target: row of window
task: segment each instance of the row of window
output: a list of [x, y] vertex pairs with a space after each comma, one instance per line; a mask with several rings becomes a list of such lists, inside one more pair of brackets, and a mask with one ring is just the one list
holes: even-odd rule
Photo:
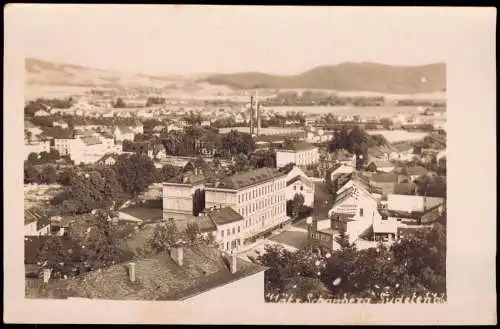
[[264, 185], [256, 189], [249, 191], [243, 193], [238, 196], [238, 203], [240, 203], [251, 200], [251, 199], [265, 195], [271, 193], [280, 189], [284, 189], [286, 186], [286, 182], [282, 180], [283, 181], [277, 181], [277, 182]]
[[316, 240], [326, 241], [330, 241], [331, 239], [332, 238], [328, 235], [323, 234], [319, 233], [313, 233], [312, 232], [311, 237]]
[[[236, 226], [238, 227], [233, 227], [232, 230], [228, 228], [226, 231], [226, 236], [230, 237], [229, 236], [231, 235], [231, 231], [233, 235], [237, 233], [240, 233], [240, 226]], [[225, 234], [224, 230], [221, 230], [221, 237], [224, 237], [224, 232]]]
[[272, 195], [244, 206], [239, 211], [242, 216], [245, 216], [250, 214], [261, 210], [267, 208], [273, 204], [285, 201], [286, 196], [282, 193], [278, 194]]

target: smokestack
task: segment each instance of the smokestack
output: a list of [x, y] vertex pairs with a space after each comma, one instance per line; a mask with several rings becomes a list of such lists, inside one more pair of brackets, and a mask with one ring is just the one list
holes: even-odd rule
[[232, 274], [235, 274], [237, 271], [237, 257], [235, 253], [232, 253], [231, 255], [231, 259], [230, 270]]
[[48, 283], [51, 277], [51, 275], [52, 269], [48, 268], [44, 268], [46, 269], [43, 269], [43, 279], [44, 283]]
[[253, 125], [254, 109], [254, 95], [250, 96], [250, 134], [253, 135], [254, 129]]
[[173, 248], [170, 253], [172, 259], [180, 266], [184, 265], [183, 264], [183, 248], [181, 247], [176, 247], [178, 248]]
[[257, 122], [257, 135], [258, 137], [259, 133], [261, 126], [260, 110], [259, 107], [260, 106], [258, 102], [258, 93], [256, 90], [255, 97], [255, 101], [256, 107], [255, 105], [256, 110]]
[[129, 278], [131, 282], [135, 282], [136, 279], [135, 266], [136, 265], [135, 262], [130, 262], [129, 265]]

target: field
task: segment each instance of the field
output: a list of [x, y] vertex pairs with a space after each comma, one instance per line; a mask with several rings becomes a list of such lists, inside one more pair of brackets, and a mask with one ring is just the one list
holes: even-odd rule
[[409, 106], [405, 107], [392, 106], [376, 107], [362, 107], [340, 106], [280, 106], [276, 107], [267, 107], [267, 109], [271, 109], [275, 112], [279, 113], [296, 112], [302, 112], [307, 115], [314, 114], [324, 114], [331, 113], [335, 115], [351, 115], [349, 116], [357, 115], [361, 117], [371, 117], [379, 115], [382, 116], [393, 116], [401, 113], [406, 115], [409, 114], [418, 114], [420, 110], [417, 106], [413, 107]]
[[368, 134], [378, 134], [384, 136], [389, 142], [406, 141], [414, 141], [423, 139], [429, 133], [425, 132], [410, 132], [403, 130], [377, 130], [375, 131], [367, 131]]

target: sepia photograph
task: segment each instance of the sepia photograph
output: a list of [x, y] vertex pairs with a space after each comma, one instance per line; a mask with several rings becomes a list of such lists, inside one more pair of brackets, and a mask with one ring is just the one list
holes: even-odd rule
[[[408, 27], [404, 21], [412, 11], [374, 10], [346, 7], [317, 8], [240, 6], [26, 5], [25, 17], [37, 17], [23, 26], [23, 98], [16, 111], [23, 114], [24, 141], [19, 140], [15, 151], [22, 157], [24, 200], [18, 203], [24, 214], [24, 237], [16, 236], [17, 241], [24, 239], [24, 267], [24, 299], [31, 301], [97, 302], [102, 301], [174, 302], [213, 305], [240, 303], [267, 308], [277, 304], [336, 304], [447, 305], [450, 297], [450, 226], [464, 219], [447, 214], [458, 202], [449, 198], [448, 154], [451, 167], [465, 164], [450, 153], [450, 118], [455, 110], [450, 100], [450, 65], [448, 57], [421, 40], [430, 27]], [[461, 231], [463, 245], [472, 232]], [[353, 30], [356, 20], [364, 20], [363, 26]]]

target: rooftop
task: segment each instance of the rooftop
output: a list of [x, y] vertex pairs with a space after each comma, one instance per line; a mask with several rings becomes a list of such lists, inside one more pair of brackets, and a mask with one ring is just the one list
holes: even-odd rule
[[382, 183], [397, 183], [398, 181], [398, 175], [390, 173], [376, 173], [372, 175], [371, 179], [373, 182]]
[[90, 146], [101, 144], [102, 144], [101, 140], [99, 138], [92, 136], [87, 136], [85, 137], [81, 137], [80, 139], [82, 140], [85, 145]]
[[34, 222], [42, 220], [45, 217], [47, 217], [40, 209], [36, 208], [29, 208], [31, 209], [26, 209], [24, 212], [24, 224], [28, 224]]
[[266, 182], [267, 181], [281, 176], [285, 176], [285, 174], [273, 168], [267, 168], [266, 167], [246, 172], [239, 173], [225, 178], [218, 187], [222, 188], [233, 189], [238, 190], [250, 186]]
[[311, 150], [317, 148], [317, 147], [309, 143], [300, 141], [301, 142], [296, 142], [294, 143], [289, 147], [282, 149], [285, 150], [300, 151]]
[[164, 255], [159, 255], [151, 258], [138, 260], [135, 264], [136, 281], [132, 283], [129, 279], [127, 264], [120, 264], [112, 266], [101, 271], [90, 272], [83, 276], [66, 280], [61, 280], [50, 283], [44, 293], [45, 297], [58, 298], [74, 297], [116, 300], [182, 300], [251, 275], [264, 271], [266, 268], [243, 260], [238, 258], [238, 270], [234, 275], [229, 271], [228, 260], [226, 256], [210, 248], [202, 248], [198, 246], [184, 247], [184, 263], [181, 267], [168, 256]]
[[211, 210], [209, 209], [206, 210], [206, 216], [207, 216], [214, 221], [213, 222], [217, 225], [223, 225], [243, 220], [244, 219], [240, 214], [230, 207], [226, 207], [222, 208], [216, 208]]

